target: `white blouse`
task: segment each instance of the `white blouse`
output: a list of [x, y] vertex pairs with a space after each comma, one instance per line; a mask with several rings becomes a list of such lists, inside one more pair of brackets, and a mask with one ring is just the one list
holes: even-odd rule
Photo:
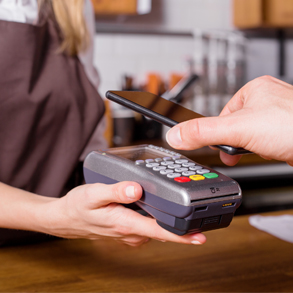
[[[38, 21], [38, 5], [37, 0], [0, 0], [0, 20], [11, 21], [36, 25]], [[86, 51], [79, 53], [78, 57], [80, 61], [84, 67], [85, 72], [88, 78], [95, 88], [98, 90], [99, 82], [99, 78], [98, 73], [96, 69], [93, 64], [94, 45], [95, 23], [95, 18], [91, 0], [85, 0], [84, 9], [84, 14], [91, 40], [89, 48]], [[105, 117], [100, 122], [92, 138], [80, 159], [83, 160], [87, 154], [89, 152], [98, 148], [106, 149], [107, 143], [103, 136], [103, 133], [105, 129]]]

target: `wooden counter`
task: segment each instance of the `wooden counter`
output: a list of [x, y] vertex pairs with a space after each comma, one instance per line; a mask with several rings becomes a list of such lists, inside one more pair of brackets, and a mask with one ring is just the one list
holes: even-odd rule
[[[230, 227], [205, 233], [208, 239], [206, 244], [202, 246], [181, 245], [172, 243], [163, 243], [156, 241], [152, 241], [139, 248], [133, 248], [119, 244], [113, 241], [59, 240], [27, 246], [0, 248], [0, 292], [7, 292], [293, 292], [293, 244], [287, 243], [254, 228], [249, 225], [247, 216], [239, 216], [234, 219]], [[283, 212], [293, 214], [293, 210]], [[275, 215], [281, 213], [269, 213]]]

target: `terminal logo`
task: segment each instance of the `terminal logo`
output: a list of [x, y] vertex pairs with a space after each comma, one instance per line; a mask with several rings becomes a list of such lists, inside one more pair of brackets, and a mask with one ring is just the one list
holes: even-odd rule
[[212, 193], [216, 193], [217, 192], [221, 190], [218, 188], [211, 187], [210, 189]]

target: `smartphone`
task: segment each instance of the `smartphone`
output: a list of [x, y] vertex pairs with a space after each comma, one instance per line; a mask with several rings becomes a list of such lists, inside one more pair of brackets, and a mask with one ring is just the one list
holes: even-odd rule
[[[180, 105], [156, 95], [148, 92], [132, 91], [107, 91], [106, 96], [108, 99], [133, 110], [145, 116], [161, 123], [167, 126], [172, 127], [181, 122], [193, 119], [204, 117], [204, 116], [199, 114], [184, 107]], [[236, 148], [231, 146], [223, 145], [216, 145], [215, 147], [228, 154], [231, 155], [247, 154], [252, 152], [246, 150], [242, 148]]]

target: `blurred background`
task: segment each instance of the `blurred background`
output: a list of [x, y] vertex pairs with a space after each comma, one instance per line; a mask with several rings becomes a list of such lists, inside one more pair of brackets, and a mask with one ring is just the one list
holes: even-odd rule
[[[184, 106], [204, 115], [210, 116], [217, 115], [237, 90], [250, 80], [263, 75], [271, 75], [289, 83], [293, 83], [293, 0], [92, 0], [96, 15], [96, 27], [94, 61], [100, 75], [100, 93], [103, 97], [107, 90], [141, 90], [172, 98]], [[256, 155], [245, 155], [236, 167], [225, 167], [219, 159], [218, 152], [207, 148], [182, 153], [197, 162], [211, 167], [237, 180], [243, 189], [243, 204], [236, 213], [244, 214], [293, 208], [293, 168], [284, 163], [273, 161], [266, 161]], [[107, 129], [105, 135], [110, 147], [148, 143], [170, 148], [165, 142], [164, 135], [168, 129], [156, 122], [147, 119], [121, 106], [107, 102]]]

